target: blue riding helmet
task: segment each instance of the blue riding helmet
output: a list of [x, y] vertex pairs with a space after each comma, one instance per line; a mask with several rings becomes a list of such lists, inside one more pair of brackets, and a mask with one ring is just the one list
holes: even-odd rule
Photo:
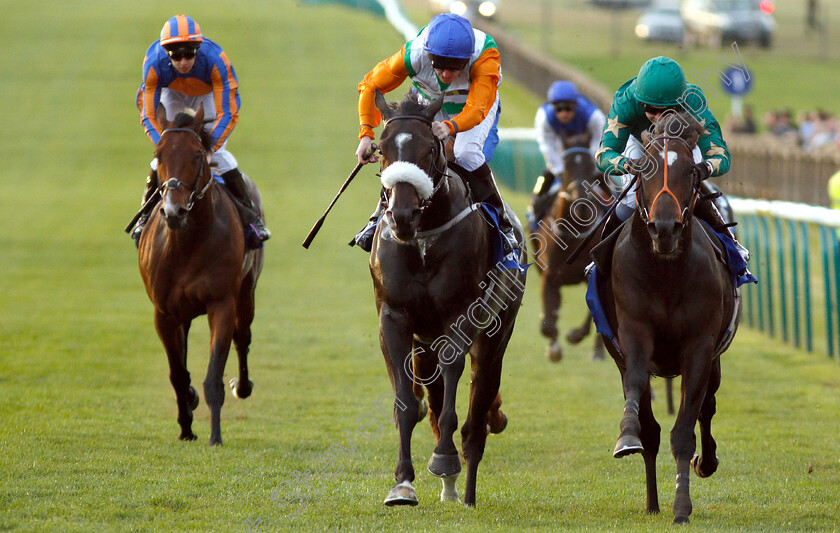
[[550, 103], [561, 101], [576, 101], [579, 95], [578, 91], [573, 83], [565, 80], [561, 80], [553, 83], [550, 87], [547, 94], [547, 101]]
[[468, 20], [458, 15], [450, 13], [446, 13], [435, 16], [428, 25], [428, 34], [424, 48], [425, 52], [432, 55], [460, 59], [468, 59], [472, 57], [475, 45], [475, 37], [473, 29]]

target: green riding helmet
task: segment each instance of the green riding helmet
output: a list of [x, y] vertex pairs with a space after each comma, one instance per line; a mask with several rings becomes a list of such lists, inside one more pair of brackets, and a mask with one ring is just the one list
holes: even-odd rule
[[660, 56], [649, 60], [642, 66], [633, 84], [633, 90], [637, 100], [646, 104], [663, 107], [677, 105], [680, 98], [686, 90], [686, 79], [683, 70], [678, 63], [668, 57]]

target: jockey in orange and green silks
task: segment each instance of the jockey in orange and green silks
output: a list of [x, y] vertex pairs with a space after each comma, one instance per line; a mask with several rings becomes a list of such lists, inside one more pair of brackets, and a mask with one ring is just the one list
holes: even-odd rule
[[[261, 242], [270, 238], [270, 234], [251, 202], [236, 159], [226, 148], [226, 143], [237, 122], [241, 103], [238, 91], [238, 80], [233, 66], [221, 47], [203, 35], [197, 22], [187, 15], [179, 14], [167, 20], [160, 32], [160, 39], [152, 43], [146, 51], [142, 68], [142, 82], [137, 92], [136, 104], [140, 112], [140, 120], [148, 137], [156, 146], [163, 131], [156, 117], [157, 108], [161, 105], [166, 109], [167, 120], [173, 121], [177, 114], [203, 107], [206, 124], [204, 129], [211, 136], [212, 148], [211, 160], [217, 173], [222, 176], [227, 187], [240, 202], [240, 215], [245, 226], [250, 229], [246, 237], [251, 248], [262, 247]], [[146, 205], [157, 189], [157, 160], [153, 160], [142, 205]], [[137, 244], [149, 214], [144, 212], [131, 234]]]
[[[491, 203], [499, 212], [507, 252], [518, 246], [500, 194], [488, 164], [498, 143], [498, 122], [500, 107], [498, 87], [502, 79], [500, 54], [492, 37], [472, 27], [467, 19], [451, 13], [436, 15], [415, 37], [390, 57], [378, 63], [358, 85], [359, 101], [359, 143], [356, 153], [359, 163], [364, 164], [378, 161], [378, 155], [368, 153], [374, 138], [373, 128], [379, 125], [381, 117], [375, 106], [375, 92], [387, 93], [399, 87], [408, 77], [422, 102], [431, 102], [443, 97], [443, 106], [432, 124], [432, 133], [443, 142], [454, 139], [453, 149], [456, 165], [463, 169], [462, 175], [468, 181], [475, 201]], [[380, 212], [379, 206], [367, 226], [350, 242], [368, 251]]]

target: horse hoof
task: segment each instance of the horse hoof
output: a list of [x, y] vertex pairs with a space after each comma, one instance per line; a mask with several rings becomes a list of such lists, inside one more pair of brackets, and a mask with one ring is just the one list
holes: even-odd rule
[[179, 435], [179, 440], [186, 441], [192, 441], [197, 440], [197, 436], [193, 433], [190, 431], [186, 432], [182, 432], [180, 436]]
[[240, 399], [244, 399], [250, 396], [252, 392], [254, 384], [252, 380], [248, 379], [247, 383], [241, 382], [238, 378], [234, 377], [229, 381], [229, 385], [231, 389], [233, 396]]
[[443, 486], [442, 491], [440, 497], [440, 501], [445, 502], [449, 501], [454, 502], [459, 502], [459, 494], [457, 490], [456, 485], [457, 476], [453, 477], [445, 477], [441, 478]]
[[695, 472], [699, 477], [704, 478], [708, 477], [715, 473], [719, 464], [719, 460], [715, 458], [710, 471], [702, 470], [702, 457], [699, 455], [694, 455], [690, 462], [692, 467]]
[[190, 403], [190, 409], [194, 411], [198, 406], [199, 404], [199, 395], [195, 389], [195, 388], [191, 386], [190, 389], [191, 398]]
[[555, 340], [546, 347], [546, 356], [549, 361], [553, 362], [557, 362], [561, 361], [563, 357], [563, 353], [562, 348], [559, 342]]
[[425, 399], [420, 401], [420, 404], [418, 409], [418, 413], [417, 422], [421, 422], [426, 416], [429, 410], [428, 405]]
[[567, 332], [566, 338], [569, 343], [573, 344], [577, 344], [581, 342], [585, 338], [586, 334], [577, 329], [574, 329]]
[[620, 458], [631, 454], [643, 452], [644, 450], [639, 438], [631, 435], [620, 436], [617, 442], [613, 454], [615, 458]]
[[605, 356], [603, 351], [593, 351], [590, 357], [592, 361], [601, 361], [605, 359]]
[[404, 505], [409, 505], [414, 506], [418, 505], [418, 501], [415, 490], [410, 482], [406, 480], [398, 484], [393, 487], [384, 501], [385, 506]]
[[690, 521], [688, 516], [676, 516], [674, 519], [673, 524], [677, 525], [688, 524]]
[[461, 462], [458, 454], [448, 455], [433, 453], [427, 466], [428, 469], [431, 474], [437, 477], [455, 477], [461, 472]]
[[491, 419], [490, 424], [487, 425], [488, 432], [491, 434], [499, 434], [505, 430], [508, 423], [508, 418], [503, 412], [499, 411], [499, 415], [495, 420]]

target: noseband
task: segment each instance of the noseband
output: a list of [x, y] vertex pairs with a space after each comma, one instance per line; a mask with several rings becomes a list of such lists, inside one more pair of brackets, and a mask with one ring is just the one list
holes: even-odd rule
[[[686, 140], [680, 137], [668, 136], [664, 135], [651, 139], [645, 147], [645, 151], [656, 141], [663, 140], [663, 152], [665, 155], [663, 159], [664, 180], [662, 189], [656, 195], [653, 200], [649, 209], [644, 206], [643, 196], [639, 194], [638, 204], [641, 208], [640, 214], [642, 219], [646, 224], [650, 222], [650, 214], [654, 208], [657, 202], [663, 195], [670, 196], [675, 202], [677, 206], [681, 205], [675, 194], [671, 190], [669, 186], [668, 164], [667, 157], [669, 140], [676, 140], [682, 142], [688, 149], [690, 155], [693, 151], [693, 149]], [[690, 208], [694, 205], [696, 198], [699, 193], [696, 183], [692, 185], [694, 190], [691, 202], [680, 213], [677, 220], [678, 223], [684, 224]]]
[[185, 128], [177, 127], [164, 130], [161, 134], [161, 139], [166, 133], [175, 132], [188, 132], [194, 135], [199, 142], [202, 162], [199, 167], [193, 187], [190, 189], [186, 183], [174, 177], [170, 178], [164, 183], [160, 185], [161, 198], [168, 190], [173, 190], [186, 189], [191, 190], [185, 206], [187, 211], [191, 211], [195, 202], [202, 199], [214, 180], [208, 178], [207, 182], [199, 192], [198, 187], [204, 174], [204, 168], [206, 164], [206, 154], [201, 137], [196, 131], [190, 128]]

